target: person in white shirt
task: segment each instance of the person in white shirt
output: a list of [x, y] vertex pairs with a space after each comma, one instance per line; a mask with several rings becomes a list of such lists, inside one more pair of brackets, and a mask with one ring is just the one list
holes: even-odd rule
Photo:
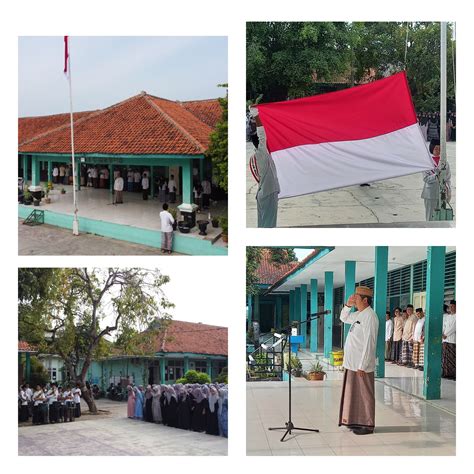
[[19, 401], [20, 405], [19, 410], [19, 422], [24, 422], [28, 421], [29, 417], [28, 402], [28, 398], [26, 392], [26, 387], [27, 386], [23, 385], [20, 387], [19, 396]]
[[[375, 397], [374, 374], [376, 362], [376, 344], [379, 325], [378, 317], [371, 307], [373, 294], [373, 290], [364, 286], [358, 286], [354, 295], [351, 295], [341, 311], [340, 320], [344, 323], [351, 325], [344, 347], [344, 356], [343, 360], [344, 374], [340, 408], [339, 426], [347, 426], [357, 435], [373, 434], [375, 426]], [[351, 312], [354, 305], [358, 311]]]
[[255, 176], [258, 181], [258, 188], [256, 196], [258, 213], [257, 218], [257, 224], [259, 228], [269, 228], [276, 227], [277, 222], [278, 204], [278, 196], [280, 189], [276, 168], [272, 157], [267, 148], [265, 131], [256, 108], [251, 108], [250, 113], [255, 117], [257, 126], [257, 134], [252, 136], [252, 141], [256, 149], [255, 154], [251, 160], [253, 160], [255, 171]]
[[209, 209], [210, 205], [211, 188], [211, 184], [210, 179], [206, 177], [202, 182], [201, 184], [202, 188], [202, 206], [204, 210], [205, 210]]
[[134, 190], [135, 192], [139, 192], [140, 190], [141, 174], [137, 169], [134, 173]]
[[129, 192], [133, 192], [134, 178], [134, 174], [132, 170], [130, 168], [127, 173], [127, 191]]
[[442, 348], [442, 377], [456, 380], [456, 301], [451, 299], [449, 309], [449, 314], [445, 312], [443, 319]]
[[141, 182], [142, 189], [143, 195], [143, 200], [148, 200], [149, 187], [149, 183], [148, 172], [144, 172], [143, 175]]
[[386, 316], [385, 339], [385, 359], [386, 361], [391, 360], [392, 344], [392, 340], [393, 334], [394, 324], [391, 318], [391, 314], [390, 311], [386, 311]]
[[124, 181], [119, 172], [114, 182], [114, 195], [115, 199], [114, 200], [114, 204], [119, 204], [123, 203], [123, 193]]
[[422, 308], [416, 308], [416, 315], [418, 319], [413, 334], [413, 365], [415, 369], [423, 370], [424, 360], [424, 332], [425, 316]]
[[58, 400], [58, 388], [56, 383], [52, 383], [49, 389], [46, 394], [49, 412], [49, 423], [56, 423], [59, 421]]
[[164, 177], [160, 177], [158, 184], [159, 188], [159, 200], [164, 203], [167, 202], [167, 190], [168, 192], [167, 182], [165, 178]]
[[58, 182], [59, 170], [57, 165], [55, 165], [53, 169], [53, 183], [57, 184]]
[[59, 168], [59, 182], [62, 184], [66, 184], [64, 180], [65, 175], [65, 171], [66, 169], [64, 165], [62, 163]]
[[176, 201], [176, 183], [174, 179], [174, 175], [170, 175], [170, 180], [169, 178], [168, 183], [169, 199], [170, 203], [175, 203]]
[[168, 203], [163, 203], [163, 209], [160, 213], [161, 227], [162, 238], [161, 245], [161, 249], [162, 253], [172, 254], [173, 229], [174, 219], [170, 212], [168, 212]]
[[98, 188], [99, 186], [98, 169], [95, 165], [92, 169], [92, 176], [93, 186], [94, 188]]
[[76, 383], [76, 387], [72, 389], [73, 400], [75, 404], [75, 417], [78, 418], [81, 416], [81, 396], [82, 394], [79, 383]]
[[48, 407], [46, 401], [46, 397], [43, 390], [42, 386], [38, 384], [36, 390], [33, 394], [33, 404], [34, 402], [33, 411], [33, 424], [37, 425], [47, 423], [48, 417]]

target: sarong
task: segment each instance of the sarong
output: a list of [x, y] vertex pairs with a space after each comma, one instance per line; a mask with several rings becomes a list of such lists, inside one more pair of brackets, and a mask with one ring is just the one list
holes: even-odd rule
[[390, 340], [385, 342], [385, 360], [391, 360], [392, 348], [392, 340]]
[[162, 250], [170, 251], [172, 250], [173, 232], [162, 232], [162, 236], [161, 247]]
[[401, 362], [404, 365], [411, 364], [412, 362], [413, 347], [413, 343], [412, 343], [408, 341], [402, 341], [402, 345]]
[[451, 378], [456, 379], [456, 344], [448, 343], [444, 342], [442, 345], [442, 377], [447, 378]]
[[423, 366], [424, 362], [424, 343], [420, 342], [413, 342], [413, 353], [412, 360], [415, 367]]
[[397, 340], [399, 341], [393, 341], [392, 346], [392, 360], [395, 362], [399, 362], [401, 357], [401, 354], [402, 340]]
[[115, 203], [118, 204], [123, 203], [123, 198], [122, 191], [115, 191]]
[[339, 426], [343, 425], [352, 428], [363, 428], [374, 429], [375, 425], [375, 401], [374, 372], [367, 373], [362, 377], [356, 374], [357, 372], [345, 369], [343, 383], [340, 407]]

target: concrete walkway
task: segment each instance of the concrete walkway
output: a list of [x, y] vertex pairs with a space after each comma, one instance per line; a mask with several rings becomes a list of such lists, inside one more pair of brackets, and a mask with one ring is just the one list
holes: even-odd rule
[[[407, 228], [411, 222], [413, 227], [425, 221], [424, 203], [420, 196], [423, 186], [421, 172], [408, 176], [372, 183], [370, 187], [354, 186], [302, 196], [280, 200], [277, 223], [278, 227], [299, 226], [306, 227], [315, 226], [370, 225], [389, 224], [393, 227], [400, 225]], [[253, 154], [254, 150], [252, 143], [247, 143], [247, 227], [256, 227], [257, 223], [256, 198], [257, 184], [251, 175], [248, 165], [249, 158]], [[452, 197], [451, 204], [455, 210], [456, 190], [456, 142], [448, 142], [447, 147], [448, 159], [451, 169]]]
[[161, 425], [143, 422], [126, 418], [126, 403], [106, 400], [98, 400], [98, 408], [111, 411], [108, 416], [98, 416], [86, 415], [72, 423], [19, 427], [18, 432], [18, 455], [23, 456], [74, 456], [79, 455], [100, 456], [208, 456], [227, 455], [227, 439], [215, 436], [172, 428]]
[[[292, 393], [293, 397], [292, 412], [295, 426], [320, 429], [319, 433], [296, 431], [283, 443], [279, 441], [285, 431], [269, 431], [267, 427], [282, 426], [288, 417], [288, 390], [287, 382], [247, 382], [247, 455], [265, 456], [280, 455], [363, 456], [372, 455], [395, 456], [443, 456], [456, 454], [456, 415], [443, 407], [404, 392], [397, 388], [387, 366], [387, 378], [377, 380], [375, 385], [376, 399], [376, 429], [374, 434], [365, 436], [356, 436], [344, 427], [338, 427], [339, 406], [342, 382], [342, 372], [332, 371], [324, 382], [311, 382], [304, 379], [295, 379]], [[446, 405], [451, 405], [450, 397], [455, 396], [455, 383], [448, 381], [451, 389], [445, 394], [448, 398]], [[400, 377], [408, 380], [416, 376], [416, 371], [411, 370], [411, 377]]]
[[[22, 224], [23, 220], [19, 219], [18, 224], [18, 254], [21, 255], [158, 255], [169, 256], [171, 255], [161, 253], [160, 249], [90, 234], [82, 233], [78, 236], [73, 236], [72, 230], [69, 230], [45, 224], [31, 227]], [[174, 252], [171, 256], [180, 254]]]

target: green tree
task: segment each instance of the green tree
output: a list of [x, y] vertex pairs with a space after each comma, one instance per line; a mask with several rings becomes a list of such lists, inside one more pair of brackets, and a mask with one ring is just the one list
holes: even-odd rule
[[[55, 269], [47, 287], [41, 297], [29, 294], [23, 300], [19, 300], [19, 327], [31, 326], [35, 340], [43, 333], [43, 337], [39, 342], [39, 351], [58, 354], [63, 360], [73, 382], [80, 384], [84, 399], [92, 413], [98, 412], [94, 401], [85, 384], [87, 372], [93, 359], [107, 355], [112, 345], [111, 338], [116, 338], [119, 346], [126, 352], [145, 353], [152, 350], [151, 342], [167, 324], [171, 317], [166, 310], [172, 307], [161, 287], [169, 282], [169, 277], [157, 271], [132, 268], [90, 269], [84, 268], [73, 268], [71, 269]], [[151, 324], [158, 319], [160, 324]]]
[[[216, 128], [211, 134], [210, 139], [210, 144], [207, 155], [211, 160], [212, 164], [214, 182], [226, 192], [228, 192], [228, 91], [226, 91], [226, 97], [218, 99], [222, 109], [222, 115], [221, 120], [217, 123]], [[227, 84], [220, 84], [219, 87], [227, 87]]]

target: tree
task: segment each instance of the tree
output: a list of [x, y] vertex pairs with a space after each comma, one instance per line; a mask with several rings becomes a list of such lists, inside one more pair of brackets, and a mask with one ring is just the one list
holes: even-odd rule
[[[111, 349], [113, 337], [117, 339], [117, 345], [126, 353], [146, 353], [153, 352], [152, 342], [166, 326], [171, 317], [166, 311], [174, 305], [165, 297], [162, 286], [169, 282], [169, 277], [161, 274], [157, 269], [153, 271], [133, 268], [118, 268], [100, 269], [73, 268], [69, 269], [54, 269], [53, 275], [40, 297], [30, 293], [22, 293], [23, 299], [19, 301], [19, 327], [29, 327], [36, 340], [43, 334], [39, 347], [40, 351], [58, 354], [63, 360], [72, 381], [80, 385], [82, 393], [91, 413], [97, 413], [95, 403], [85, 384], [87, 372], [93, 360], [107, 355]], [[20, 275], [19, 280], [24, 281], [27, 275]], [[21, 273], [30, 269], [19, 269]]]
[[[222, 109], [222, 115], [221, 120], [217, 123], [216, 128], [211, 134], [210, 139], [210, 144], [207, 155], [211, 160], [212, 164], [214, 182], [226, 192], [228, 192], [228, 93], [226, 90], [226, 97], [218, 99]], [[220, 84], [219, 87], [227, 87], [227, 84]]]

